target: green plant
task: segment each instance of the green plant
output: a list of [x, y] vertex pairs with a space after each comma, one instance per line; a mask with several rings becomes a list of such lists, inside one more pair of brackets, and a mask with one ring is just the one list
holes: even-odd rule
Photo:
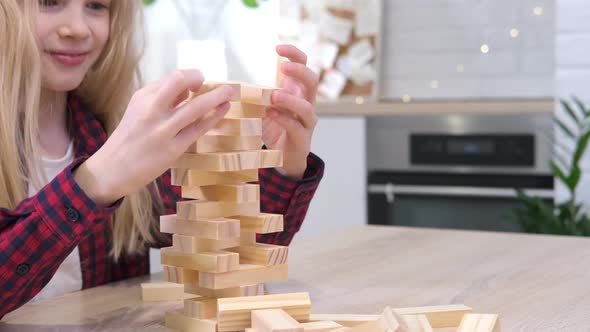
[[568, 191], [569, 196], [567, 200], [558, 203], [554, 206], [539, 198], [527, 196], [522, 190], [517, 189], [517, 195], [521, 205], [511, 211], [513, 220], [522, 226], [524, 231], [531, 233], [541, 233], [567, 235], [590, 236], [590, 219], [583, 209], [583, 204], [577, 201], [576, 192], [581, 176], [580, 162], [588, 146], [590, 138], [590, 110], [577, 97], [571, 97], [576, 109], [566, 100], [560, 101], [568, 120], [565, 121], [555, 116], [554, 122], [563, 134], [567, 143], [556, 139], [554, 157], [550, 162], [550, 167], [553, 175], [564, 184]]

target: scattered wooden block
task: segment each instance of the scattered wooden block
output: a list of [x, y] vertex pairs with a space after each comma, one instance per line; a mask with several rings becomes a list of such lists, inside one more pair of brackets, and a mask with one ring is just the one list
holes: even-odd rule
[[226, 240], [239, 238], [240, 234], [240, 225], [239, 221], [225, 218], [220, 218], [191, 221], [178, 219], [176, 215], [160, 216], [160, 232], [165, 233], [187, 235], [205, 239], [220, 240]]
[[304, 332], [326, 332], [337, 329], [342, 328], [343, 326], [333, 321], [315, 321], [313, 322], [301, 323], [300, 326], [304, 328]]
[[260, 296], [218, 299], [218, 310], [217, 319], [219, 332], [236, 331], [242, 330], [251, 327], [251, 310], [274, 309], [282, 309], [288, 314], [298, 321], [305, 321], [309, 319], [311, 304], [308, 293], [292, 293], [290, 294], [268, 295]]
[[183, 235], [179, 234], [173, 234], [173, 248], [178, 251], [186, 253], [197, 253], [209, 251], [216, 251], [236, 247], [240, 245], [240, 238], [238, 237], [233, 238], [225, 240], [220, 240], [202, 239], [192, 236]]
[[279, 232], [283, 231], [283, 215], [279, 214], [261, 213], [257, 215], [250, 215], [246, 216], [242, 215], [238, 216], [231, 216], [228, 218], [233, 219], [240, 221], [240, 230], [243, 232], [248, 232], [261, 234], [265, 234], [270, 233]]
[[217, 298], [199, 297], [184, 299], [184, 316], [200, 319], [215, 319], [217, 314]]
[[257, 169], [228, 172], [203, 171], [192, 169], [183, 169], [173, 168], [171, 171], [171, 184], [179, 186], [198, 186], [221, 185], [235, 185], [242, 184], [246, 182], [257, 182], [259, 179], [259, 170]]
[[191, 100], [203, 94], [213, 90], [218, 87], [222, 85], [226, 85], [232, 88], [232, 93], [230, 101], [237, 102], [241, 100], [241, 83], [237, 82], [229, 82], [205, 81], [197, 92], [190, 92], [189, 96], [186, 100]]
[[353, 327], [367, 322], [374, 321], [378, 319], [379, 315], [347, 314], [312, 314], [310, 317], [310, 322], [325, 321], [333, 321], [345, 327]]
[[242, 245], [238, 247], [228, 249], [228, 251], [238, 253], [240, 257], [240, 264], [251, 264], [267, 266], [287, 264], [288, 252], [288, 247], [261, 243], [255, 243], [257, 244], [246, 245]]
[[198, 284], [185, 284], [185, 293], [215, 298], [241, 297], [250, 296], [259, 296], [264, 295], [264, 286], [261, 282], [260, 284], [249, 285], [215, 290], [216, 289], [203, 288], [198, 286]]
[[428, 306], [422, 307], [400, 308], [394, 309], [399, 315], [410, 315], [425, 314], [432, 328], [438, 328], [455, 327], [459, 325], [464, 315], [473, 312], [472, 308], [462, 305], [443, 305], [441, 306]]
[[263, 144], [261, 136], [231, 136], [209, 135], [202, 136], [188, 148], [187, 152], [192, 153], [224, 152], [245, 151], [260, 150]]
[[199, 277], [199, 286], [204, 288], [217, 289], [230, 288], [244, 285], [274, 281], [288, 280], [288, 265], [286, 264], [270, 266], [266, 267], [257, 265], [241, 264], [237, 269], [226, 273], [218, 273], [200, 272]]
[[186, 332], [198, 331], [203, 332], [216, 332], [216, 321], [211, 319], [197, 319], [190, 317], [185, 316], [182, 310], [177, 310], [175, 311], [170, 311], [165, 313], [165, 323], [166, 327], [173, 329], [177, 331]]
[[257, 184], [233, 184], [229, 185], [213, 185], [194, 187], [196, 186], [182, 186], [182, 197], [185, 198], [207, 201], [243, 202], [255, 202], [260, 201], [260, 186]]
[[260, 201], [244, 202], [207, 201], [191, 200], [189, 201], [181, 201], [177, 202], [177, 215], [179, 219], [193, 221], [197, 221], [209, 218], [226, 217], [233, 215], [241, 215], [256, 214], [260, 213]]
[[409, 330], [402, 316], [395, 312], [391, 307], [387, 306], [377, 320], [377, 324], [383, 329], [383, 332], [408, 332]]
[[231, 102], [230, 110], [226, 113], [225, 118], [239, 119], [244, 118], [264, 118], [266, 115], [266, 106], [260, 105], [249, 104], [240, 102]]
[[148, 302], [157, 301], [176, 301], [184, 299], [184, 287], [178, 284], [167, 282], [157, 282], [155, 283], [141, 283], [141, 295], [142, 301]]
[[235, 136], [262, 136], [262, 119], [258, 118], [246, 118], [238, 119], [228, 118], [224, 118], [219, 121], [216, 126], [207, 132], [207, 135]]
[[274, 91], [279, 89], [275, 88], [258, 86], [255, 85], [242, 83], [241, 88], [241, 102], [248, 104], [271, 106], [272, 104], [271, 96]]
[[303, 332], [303, 329], [296, 320], [281, 309], [266, 309], [264, 310], [253, 310], [251, 313], [252, 328], [258, 332]]
[[433, 332], [433, 330], [426, 316], [427, 315], [403, 315], [403, 318], [406, 323], [410, 332]]
[[180, 168], [197, 169], [207, 171], [216, 171], [220, 172], [231, 171], [237, 171], [251, 169], [279, 167], [282, 166], [282, 152], [279, 150], [258, 150], [254, 151], [229, 152], [193, 153], [184, 153], [173, 163], [172, 168]]
[[499, 319], [497, 314], [465, 314], [462, 319], [457, 332], [500, 332], [500, 324]]
[[195, 270], [186, 269], [181, 267], [165, 265], [163, 265], [163, 270], [164, 280], [170, 282], [179, 284], [194, 283], [198, 283], [199, 277], [199, 272]]
[[[194, 270], [218, 273], [233, 271], [239, 269], [239, 258], [238, 254], [234, 253], [220, 251], [214, 252], [206, 252], [195, 254], [188, 254], [177, 251], [170, 247], [160, 249], [161, 257], [161, 263], [165, 265], [177, 266]], [[199, 279], [202, 277], [199, 274]]]

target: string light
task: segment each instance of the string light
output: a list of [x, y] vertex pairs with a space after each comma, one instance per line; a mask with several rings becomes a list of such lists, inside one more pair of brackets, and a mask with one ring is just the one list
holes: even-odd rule
[[514, 28], [510, 30], [510, 36], [513, 38], [517, 38], [519, 35], [519, 30], [515, 28]]
[[485, 54], [489, 53], [490, 49], [488, 45], [487, 44], [483, 44], [480, 48], [480, 49], [483, 54]]
[[456, 67], [456, 71], [460, 73], [463, 73], [465, 69], [463, 64], [458, 64]]
[[533, 11], [534, 15], [539, 16], [543, 15], [544, 10], [543, 7], [537, 6], [533, 8]]
[[430, 83], [430, 87], [433, 89], [435, 89], [439, 88], [439, 81], [437, 80], [432, 80]]
[[357, 105], [361, 105], [364, 104], [364, 98], [361, 96], [357, 96], [355, 99], [355, 101]]
[[412, 99], [410, 95], [405, 95], [401, 97], [403, 98], [402, 99], [403, 103], [410, 103]]

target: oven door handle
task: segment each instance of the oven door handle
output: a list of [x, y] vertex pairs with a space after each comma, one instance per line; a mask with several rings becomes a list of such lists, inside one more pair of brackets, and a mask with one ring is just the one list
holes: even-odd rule
[[[426, 196], [461, 196], [489, 198], [515, 198], [517, 195], [515, 188], [476, 187], [462, 186], [434, 186], [412, 185], [397, 185], [390, 183], [385, 184], [369, 184], [368, 188], [368, 192], [372, 194], [386, 194], [388, 203], [393, 203], [395, 196], [399, 194]], [[536, 197], [546, 199], [554, 199], [554, 191], [550, 189], [541, 189], [531, 188], [529, 189], [524, 189], [525, 194], [532, 197]]]

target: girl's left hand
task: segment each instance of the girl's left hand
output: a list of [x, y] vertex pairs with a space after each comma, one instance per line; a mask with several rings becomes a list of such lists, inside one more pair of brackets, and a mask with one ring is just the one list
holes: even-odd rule
[[293, 179], [301, 179], [307, 167], [307, 158], [310, 152], [312, 135], [318, 120], [315, 110], [315, 106], [318, 83], [318, 75], [306, 66], [307, 60], [307, 55], [293, 45], [280, 45], [275, 49], [279, 55], [290, 60], [280, 65], [280, 70], [284, 77], [279, 84], [280, 90], [274, 92], [272, 96], [273, 106], [267, 109], [267, 115], [263, 121], [263, 132], [262, 137], [267, 148], [283, 151], [283, 167], [277, 170], [282, 174]]

